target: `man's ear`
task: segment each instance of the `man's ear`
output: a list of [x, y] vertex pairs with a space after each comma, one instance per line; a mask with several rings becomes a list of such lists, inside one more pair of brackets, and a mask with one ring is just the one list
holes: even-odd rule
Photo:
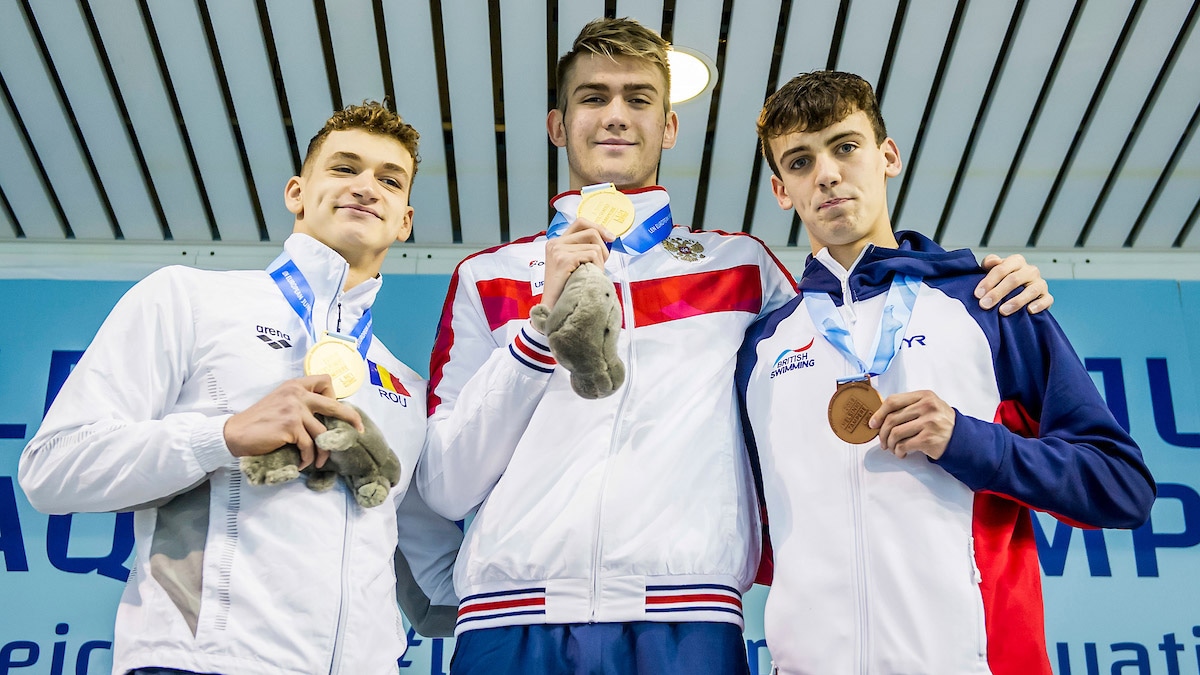
[[412, 206], [407, 206], [403, 222], [403, 224], [398, 232], [396, 241], [400, 242], [407, 241], [411, 234], [414, 209]]
[[776, 176], [773, 173], [770, 178], [772, 191], [781, 209], [786, 211], [793, 209], [793, 204], [791, 199], [787, 193], [786, 187], [782, 181]]
[[667, 115], [662, 146], [663, 150], [671, 149], [676, 144], [678, 127], [678, 117], [675, 111], [671, 110]]
[[902, 162], [898, 147], [892, 138], [888, 137], [881, 146], [886, 162], [885, 175], [890, 178], [894, 178], [900, 174], [902, 167]]
[[303, 218], [303, 204], [302, 200], [303, 180], [300, 176], [294, 176], [290, 178], [285, 186], [284, 195], [286, 208], [298, 218]]
[[555, 108], [549, 111], [546, 122], [548, 135], [552, 143], [557, 147], [562, 148], [566, 146], [566, 135], [564, 119], [562, 112]]

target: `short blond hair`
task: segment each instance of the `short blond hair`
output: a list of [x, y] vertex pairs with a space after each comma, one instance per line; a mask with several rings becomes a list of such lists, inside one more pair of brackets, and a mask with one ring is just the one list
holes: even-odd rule
[[584, 54], [595, 54], [613, 58], [620, 56], [630, 57], [650, 64], [662, 74], [666, 89], [663, 93], [665, 111], [669, 111], [670, 71], [667, 54], [671, 44], [656, 32], [629, 18], [602, 18], [591, 21], [583, 27], [569, 51], [561, 57], [557, 65], [556, 78], [557, 95], [556, 108], [565, 115], [568, 97], [566, 84], [576, 60]]
[[334, 131], [358, 129], [397, 140], [408, 150], [413, 159], [413, 179], [419, 162], [419, 134], [413, 126], [407, 123], [395, 112], [387, 108], [384, 104], [374, 101], [365, 101], [360, 105], [350, 105], [334, 113], [320, 130], [309, 142], [301, 171], [303, 174], [317, 155], [326, 138]]

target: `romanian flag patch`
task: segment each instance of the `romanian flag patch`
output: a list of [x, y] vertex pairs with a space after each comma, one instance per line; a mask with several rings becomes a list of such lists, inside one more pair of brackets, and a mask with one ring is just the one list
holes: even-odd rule
[[405, 396], [411, 396], [399, 379], [393, 375], [381, 365], [367, 359], [369, 375], [371, 384], [382, 388], [388, 391]]

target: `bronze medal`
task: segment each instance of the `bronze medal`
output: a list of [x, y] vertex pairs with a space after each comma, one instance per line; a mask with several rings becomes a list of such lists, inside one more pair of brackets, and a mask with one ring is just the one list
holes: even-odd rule
[[306, 375], [327, 374], [331, 377], [335, 398], [340, 400], [352, 395], [360, 388], [366, 379], [367, 373], [366, 365], [354, 342], [326, 335], [310, 348], [305, 356], [304, 369]]
[[577, 210], [577, 217], [585, 219], [607, 229], [616, 236], [621, 236], [631, 229], [634, 223], [634, 206], [632, 201], [629, 197], [614, 188], [610, 187], [584, 194]]
[[881, 397], [868, 380], [856, 380], [838, 384], [835, 394], [831, 397], [828, 408], [828, 417], [831, 428], [837, 437], [845, 442], [855, 444], [865, 443], [877, 437], [878, 430], [869, 428], [868, 423], [872, 415], [883, 405]]

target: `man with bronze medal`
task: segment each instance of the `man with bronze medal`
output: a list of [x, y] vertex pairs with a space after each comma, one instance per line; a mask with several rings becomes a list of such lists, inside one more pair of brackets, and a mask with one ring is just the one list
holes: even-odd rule
[[[557, 68], [557, 106], [546, 116], [549, 139], [567, 152], [571, 189], [552, 200], [555, 213], [545, 233], [478, 253], [461, 263], [451, 281], [431, 364], [430, 434], [417, 478], [430, 505], [449, 519], [475, 514], [459, 556], [454, 584], [461, 599], [451, 671], [456, 675], [596, 672], [705, 675], [748, 673], [740, 598], [756, 578], [761, 540], [753, 483], [739, 434], [733, 384], [734, 357], [749, 324], [795, 296], [794, 282], [760, 242], [746, 235], [693, 231], [671, 220], [668, 191], [656, 183], [660, 154], [674, 145], [679, 121], [668, 100], [667, 44], [658, 34], [629, 19], [599, 19], [585, 26]], [[608, 396], [588, 400], [572, 391], [569, 376], [529, 318], [533, 305], [553, 308], [572, 272], [583, 263], [597, 266], [613, 281], [623, 317], [617, 347], [626, 371], [624, 381]], [[1043, 296], [1045, 285], [1031, 269], [1012, 259], [988, 279], [998, 298], [1027, 280], [1034, 285], [1015, 305]]]
[[768, 645], [779, 673], [960, 673], [1050, 674], [1042, 615], [1039, 569], [1029, 506], [1084, 526], [1134, 528], [1147, 519], [1156, 489], [1136, 444], [1114, 418], [1061, 330], [1048, 314], [983, 312], [975, 305], [982, 273], [970, 251], [946, 251], [917, 232], [893, 232], [887, 205], [887, 181], [902, 170], [898, 145], [888, 136], [871, 86], [854, 74], [820, 71], [796, 76], [768, 100], [757, 125], [764, 153], [773, 171], [772, 188], [782, 209], [797, 211], [814, 250], [798, 285], [800, 295], [750, 328], [738, 359], [737, 382], [747, 441], [761, 480], [774, 556], [774, 582], [767, 602], [765, 628]]
[[[20, 461], [20, 481], [34, 507], [51, 513], [134, 510], [136, 539], [135, 568], [118, 609], [113, 650], [114, 672], [153, 675], [168, 673], [392, 673], [407, 644], [398, 604], [424, 634], [448, 634], [457, 606], [449, 573], [462, 535], [455, 524], [429, 511], [411, 480], [425, 436], [425, 382], [372, 336], [370, 308], [382, 284], [379, 271], [391, 244], [408, 238], [413, 223], [409, 195], [416, 169], [418, 133], [395, 113], [375, 102], [336, 112], [311, 141], [300, 173], [286, 182], [285, 205], [295, 217], [293, 232], [267, 270], [217, 272], [175, 266], [161, 269], [135, 285], [114, 308], [58, 395]], [[313, 440], [326, 430], [321, 418], [346, 420], [361, 432], [369, 416], [401, 463], [400, 479], [376, 506], [362, 505], [340, 481], [321, 492], [298, 481], [263, 484], [238, 459], [261, 457], [286, 445], [298, 448], [302, 465], [322, 466], [329, 456]], [[413, 405], [393, 405], [400, 391]]]

